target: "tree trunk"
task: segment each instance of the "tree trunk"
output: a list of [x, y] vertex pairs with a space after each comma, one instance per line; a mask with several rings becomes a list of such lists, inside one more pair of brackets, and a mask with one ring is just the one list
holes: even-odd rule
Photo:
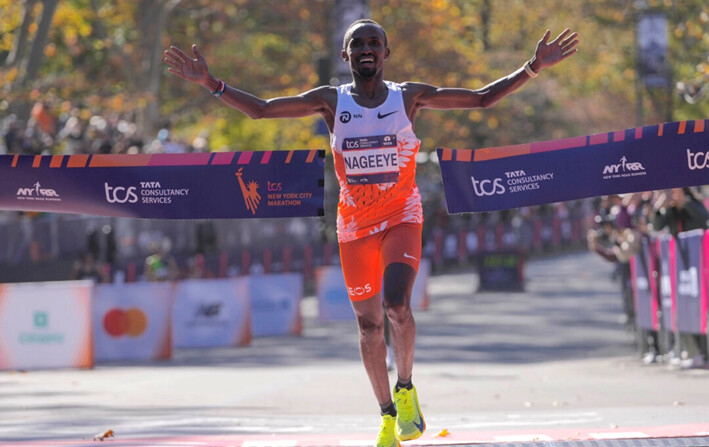
[[145, 86], [146, 92], [150, 97], [145, 108], [140, 115], [141, 119], [140, 124], [145, 134], [151, 135], [156, 133], [159, 119], [159, 96], [163, 70], [162, 54], [163, 48], [161, 37], [165, 29], [168, 17], [182, 0], [165, 0], [157, 2], [150, 0], [143, 0], [139, 6], [142, 56], [141, 72], [138, 77], [141, 81], [138, 85]]
[[29, 57], [21, 84], [24, 87], [35, 78], [43, 62], [44, 56], [44, 48], [51, 25], [53, 17], [57, 7], [59, 0], [42, 0], [42, 13], [35, 38], [33, 42]]
[[490, 48], [490, 43], [489, 39], [492, 8], [492, 4], [491, 0], [483, 0], [483, 5], [481, 11], [481, 17], [482, 39], [483, 47], [484, 51], [488, 51]]
[[37, 1], [38, 0], [24, 0], [23, 4], [22, 21], [19, 30], [16, 35], [10, 52], [5, 62], [5, 66], [10, 67], [16, 66], [21, 62], [24, 57], [24, 51], [27, 43], [30, 25], [32, 21], [32, 12]]

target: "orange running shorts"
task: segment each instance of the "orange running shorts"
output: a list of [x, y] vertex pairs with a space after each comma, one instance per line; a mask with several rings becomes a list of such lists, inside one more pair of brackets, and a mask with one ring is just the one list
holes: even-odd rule
[[372, 297], [381, 291], [384, 270], [392, 263], [406, 263], [418, 271], [422, 247], [422, 224], [403, 223], [366, 237], [352, 241], [340, 243], [340, 258], [349, 298], [353, 301], [362, 301]]

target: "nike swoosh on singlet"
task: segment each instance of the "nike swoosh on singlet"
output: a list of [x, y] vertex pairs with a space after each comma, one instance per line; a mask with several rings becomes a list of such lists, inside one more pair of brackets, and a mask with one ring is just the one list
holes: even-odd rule
[[398, 110], [396, 110], [385, 114], [383, 114], [380, 112], [378, 112], [377, 117], [378, 119], [382, 119], [388, 116], [398, 112]]

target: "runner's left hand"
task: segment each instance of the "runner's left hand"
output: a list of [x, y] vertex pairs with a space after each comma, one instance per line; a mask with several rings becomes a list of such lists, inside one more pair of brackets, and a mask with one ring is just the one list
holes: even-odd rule
[[549, 67], [554, 65], [568, 57], [578, 52], [576, 46], [579, 42], [576, 31], [572, 33], [567, 27], [557, 38], [550, 42], [551, 31], [547, 30], [543, 37], [538, 43], [535, 54], [535, 58], [539, 63], [541, 68]]

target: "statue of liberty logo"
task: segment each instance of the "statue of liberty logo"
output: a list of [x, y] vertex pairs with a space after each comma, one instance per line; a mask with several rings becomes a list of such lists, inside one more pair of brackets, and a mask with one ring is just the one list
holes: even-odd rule
[[258, 183], [255, 181], [249, 181], [247, 186], [243, 179], [242, 172], [243, 168], [239, 168], [239, 170], [235, 174], [239, 181], [241, 189], [247, 209], [251, 211], [255, 215], [260, 202], [261, 197], [258, 191]]

